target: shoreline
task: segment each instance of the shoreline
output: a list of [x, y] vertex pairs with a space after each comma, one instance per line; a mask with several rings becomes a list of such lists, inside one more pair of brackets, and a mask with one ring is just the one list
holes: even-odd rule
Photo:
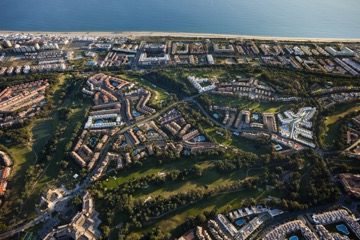
[[242, 35], [230, 34], [196, 33], [174, 32], [143, 32], [139, 31], [129, 32], [69, 32], [59, 32], [37, 31], [12, 31], [0, 30], [0, 34], [14, 34], [19, 33], [39, 35], [51, 35], [72, 36], [70, 37], [79, 36], [109, 37], [127, 37], [131, 38], [142, 37], [174, 37], [197, 38], [218, 38], [239, 39], [248, 40], [285, 41], [308, 42], [306, 41], [317, 42], [360, 42], [360, 38], [352, 38], [348, 39], [344, 38], [319, 38], [285, 37], [256, 36]]

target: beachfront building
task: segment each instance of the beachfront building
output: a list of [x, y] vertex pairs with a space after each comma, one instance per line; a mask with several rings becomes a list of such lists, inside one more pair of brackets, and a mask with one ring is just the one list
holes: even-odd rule
[[225, 44], [217, 43], [219, 44], [214, 44], [214, 52], [218, 54], [225, 54], [234, 53], [235, 51], [233, 45], [229, 44]]
[[356, 53], [351, 49], [347, 47], [345, 47], [339, 50], [337, 50], [333, 47], [329, 46], [326, 46], [325, 49], [328, 53], [335, 57], [352, 57], [356, 55]]
[[165, 54], [162, 56], [158, 56], [154, 57], [148, 56], [149, 55], [145, 52], [143, 53], [141, 53], [141, 54], [138, 61], [139, 65], [142, 66], [160, 65], [165, 65], [170, 63], [170, 56], [169, 54]]

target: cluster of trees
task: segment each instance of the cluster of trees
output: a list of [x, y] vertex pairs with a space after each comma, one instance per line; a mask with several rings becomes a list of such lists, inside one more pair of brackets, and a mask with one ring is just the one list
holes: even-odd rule
[[258, 156], [252, 153], [242, 152], [238, 153], [234, 158], [230, 159], [226, 159], [218, 161], [215, 164], [216, 168], [221, 172], [231, 172], [235, 171], [244, 167], [248, 167], [256, 165], [260, 163], [259, 158]]
[[180, 96], [188, 96], [194, 93], [194, 89], [191, 88], [184, 80], [180, 80], [171, 76], [168, 72], [159, 70], [155, 70], [148, 73], [144, 76], [148, 81], [161, 87], [162, 88], [174, 93]]
[[[288, 210], [297, 210], [306, 209], [315, 206], [337, 201], [340, 197], [340, 193], [332, 179], [323, 159], [315, 152], [309, 149], [290, 156], [284, 156], [276, 155], [272, 156], [273, 161], [284, 162], [285, 164], [278, 166], [272, 171], [265, 169], [264, 175], [261, 184], [274, 186], [282, 190], [285, 196], [279, 206]], [[307, 164], [309, 164], [309, 170], [305, 173], [301, 173], [301, 169]], [[304, 174], [308, 175], [304, 178]]]
[[69, 152], [71, 151], [74, 144], [75, 140], [77, 140], [78, 136], [82, 129], [82, 124], [81, 122], [77, 122], [75, 127], [70, 139], [65, 146], [65, 152]]
[[[113, 210], [115, 207], [124, 213], [129, 216], [129, 221], [132, 227], [139, 228], [149, 221], [158, 218], [167, 213], [177, 209], [204, 199], [213, 197], [213, 196], [228, 192], [241, 190], [242, 189], [255, 189], [259, 181], [258, 176], [253, 178], [248, 178], [241, 181], [236, 181], [230, 184], [220, 186], [217, 188], [209, 190], [207, 189], [190, 190], [187, 192], [178, 193], [167, 198], [160, 195], [148, 201], [134, 200], [131, 194], [125, 193], [121, 194], [117, 191], [114, 192], [101, 197], [106, 199], [109, 206], [109, 210]], [[173, 172], [173, 176], [169, 176], [172, 178], [178, 179], [178, 175]], [[112, 221], [109, 218], [107, 222]], [[125, 192], [121, 190], [120, 192]]]
[[324, 161], [320, 158], [316, 158], [314, 161], [314, 166], [309, 175], [308, 189], [303, 196], [303, 200], [309, 203], [314, 206], [316, 205], [320, 205], [339, 200], [340, 196], [340, 192], [330, 175], [329, 171], [326, 167]]
[[[351, 123], [351, 119], [354, 117], [358, 116], [360, 114], [357, 112], [353, 112], [346, 115], [342, 118], [338, 120], [339, 122], [337, 123], [339, 127], [338, 130], [339, 131], [337, 135], [338, 136], [334, 142], [333, 146], [331, 146], [332, 149], [337, 150], [341, 150], [346, 148], [347, 146], [347, 132], [349, 128], [349, 123]], [[354, 123], [352, 126], [352, 128], [357, 130], [360, 131], [360, 126]]]
[[265, 72], [265, 71], [272, 76], [285, 76], [299, 79], [299, 78], [303, 79], [307, 79], [306, 83], [310, 84], [315, 83], [321, 83], [325, 84], [331, 81], [334, 86], [339, 86], [352, 85], [359, 86], [359, 77], [353, 77], [349, 75], [338, 77], [340, 76], [330, 73], [316, 72], [312, 72], [305, 70], [301, 70], [285, 69], [288, 67], [280, 66], [268, 66], [267, 65], [266, 70], [262, 70]]

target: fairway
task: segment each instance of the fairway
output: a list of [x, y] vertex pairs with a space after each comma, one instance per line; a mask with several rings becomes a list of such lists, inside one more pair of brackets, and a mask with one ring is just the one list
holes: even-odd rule
[[135, 193], [134, 196], [136, 198], [146, 199], [148, 196], [153, 198], [158, 196], [169, 197], [172, 195], [177, 194], [181, 192], [186, 192], [191, 190], [204, 189], [211, 190], [220, 187], [224, 185], [233, 183], [234, 181], [239, 180], [245, 179], [246, 173], [246, 169], [237, 171], [232, 173], [222, 173], [216, 170], [213, 163], [204, 162], [206, 163], [196, 164], [201, 167], [204, 171], [202, 176], [197, 178], [191, 178], [187, 180], [182, 181], [170, 182], [163, 184], [159, 186], [150, 186]]
[[145, 229], [138, 231], [141, 232], [150, 230], [155, 227], [159, 227], [163, 232], [173, 232], [176, 228], [178, 226], [184, 223], [190, 217], [195, 217], [199, 214], [205, 211], [209, 212], [214, 210], [218, 212], [223, 212], [229, 205], [233, 209], [241, 207], [244, 201], [250, 198], [254, 198], [260, 193], [255, 190], [241, 190], [239, 191], [230, 193], [226, 193], [211, 197], [212, 198], [202, 200], [196, 203], [183, 208], [179, 209], [164, 216], [157, 220], [156, 219], [156, 223], [151, 223], [144, 228]]
[[32, 133], [33, 143], [33, 149], [38, 153], [39, 153], [46, 143], [51, 137], [53, 130], [53, 120], [51, 119], [47, 120], [42, 120], [35, 122], [33, 128], [31, 129]]
[[261, 113], [265, 112], [276, 113], [281, 112], [287, 110], [289, 103], [279, 102], [261, 102], [257, 101], [257, 102], [232, 96], [226, 96], [211, 94], [206, 95], [212, 100], [214, 105], [221, 106], [234, 106], [240, 109], [253, 111], [254, 112], [261, 112]]
[[352, 112], [360, 110], [360, 104], [358, 103], [349, 103], [338, 107], [334, 110], [330, 116], [326, 117], [326, 122], [325, 120], [326, 128], [326, 132], [325, 143], [329, 145], [332, 145], [334, 140], [338, 137], [338, 130], [340, 126], [340, 121], [343, 117]]

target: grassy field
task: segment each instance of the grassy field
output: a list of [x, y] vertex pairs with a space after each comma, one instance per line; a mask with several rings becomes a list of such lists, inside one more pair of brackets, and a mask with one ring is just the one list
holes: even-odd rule
[[207, 162], [202, 163], [198, 164], [204, 171], [202, 176], [198, 178], [183, 181], [175, 182], [168, 182], [163, 185], [159, 186], [150, 186], [135, 193], [133, 197], [145, 200], [146, 198], [150, 196], [153, 198], [157, 196], [169, 197], [180, 192], [186, 192], [190, 190], [202, 189], [205, 188], [209, 190], [214, 189], [223, 185], [229, 184], [237, 180], [243, 180], [246, 176], [246, 169], [228, 174], [221, 173], [214, 168], [214, 164]]
[[330, 116], [326, 117], [326, 122], [325, 120], [326, 128], [326, 132], [325, 143], [329, 145], [331, 145], [336, 138], [338, 133], [338, 131], [337, 131], [340, 126], [340, 120], [346, 115], [352, 112], [360, 110], [360, 104], [358, 103], [350, 103], [339, 106], [335, 109]]
[[152, 90], [151, 91], [155, 94], [151, 97], [150, 102], [155, 105], [161, 104], [159, 103], [163, 101], [168, 101], [172, 99], [168, 92], [167, 92], [163, 89], [149, 82], [142, 78], [127, 74], [122, 74], [124, 75], [119, 75], [120, 78], [134, 82], [138, 84], [138, 85], [142, 85], [147, 88]]
[[287, 103], [279, 102], [256, 102], [231, 96], [225, 96], [210, 94], [208, 94], [208, 97], [212, 100], [214, 105], [223, 106], [229, 106], [238, 107], [242, 109], [247, 109], [254, 112], [261, 112], [259, 113], [267, 112], [274, 113], [281, 112], [287, 110]]
[[35, 156], [30, 146], [28, 145], [6, 145], [11, 156], [14, 162], [10, 177], [11, 183], [9, 184], [10, 188], [8, 188], [8, 193], [10, 193], [8, 199], [11, 199], [11, 201], [15, 201], [21, 198], [21, 193], [23, 190], [25, 183], [25, 174], [28, 167], [35, 163]]
[[32, 132], [32, 137], [34, 140], [33, 145], [33, 149], [38, 153], [39, 153], [46, 143], [51, 137], [51, 132], [55, 130], [54, 127], [54, 120], [52, 119], [48, 119], [44, 120], [40, 120], [35, 122], [31, 130]]
[[200, 163], [205, 162], [209, 162], [207, 157], [206, 159], [202, 158], [193, 159], [187, 158], [182, 158], [180, 159], [176, 159], [167, 161], [160, 164], [155, 160], [149, 160], [143, 161], [143, 166], [139, 169], [134, 167], [130, 169], [124, 169], [119, 172], [115, 177], [109, 178], [102, 182], [102, 186], [108, 189], [116, 188], [118, 186], [128, 181], [133, 178], [139, 178], [145, 176], [154, 174], [156, 175], [160, 172], [168, 172], [174, 170], [178, 170], [187, 169], [193, 167], [196, 162]]
[[152, 228], [157, 227], [163, 232], [173, 232], [176, 227], [184, 223], [190, 217], [195, 217], [199, 214], [205, 211], [209, 211], [215, 210], [218, 212], [224, 212], [228, 208], [232, 209], [236, 209], [242, 206], [243, 202], [250, 198], [257, 198], [263, 195], [269, 193], [265, 191], [262, 195], [258, 190], [246, 190], [238, 192], [227, 193], [215, 196], [211, 198], [202, 200], [196, 203], [180, 209], [176, 211], [170, 213], [147, 225], [142, 229], [134, 233], [133, 235], [148, 231], [151, 231]]
[[[40, 195], [43, 191], [60, 184], [69, 182], [74, 179], [71, 178], [72, 174], [66, 174], [63, 178], [58, 178], [61, 167], [59, 167], [59, 162], [65, 159], [65, 147], [71, 137], [78, 122], [84, 122], [85, 120], [87, 107], [91, 105], [91, 101], [89, 99], [88, 101], [80, 99], [79, 103], [76, 107], [73, 105], [75, 93], [80, 92], [81, 84], [75, 84], [72, 90], [64, 100], [60, 101], [60, 93], [66, 89], [67, 83], [64, 75], [62, 76], [58, 85], [54, 87], [55, 91], [52, 97], [56, 106], [57, 106], [51, 113], [51, 119], [40, 120], [36, 121], [32, 130], [34, 143], [34, 149], [39, 153], [46, 143], [53, 135], [55, 129], [58, 127], [66, 128], [58, 144], [51, 160], [46, 166], [46, 170], [38, 180], [31, 194], [23, 208], [24, 209], [23, 214], [28, 216], [34, 213], [35, 204], [38, 203]], [[70, 117], [67, 121], [60, 120], [58, 117], [58, 106], [73, 108]]]
[[212, 137], [220, 144], [222, 144], [226, 146], [233, 146], [244, 151], [254, 153], [258, 155], [269, 153], [271, 152], [271, 150], [270, 146], [264, 145], [260, 147], [255, 146], [254, 141], [238, 136], [236, 136], [230, 133], [228, 137], [220, 135], [216, 132], [220, 130], [215, 127], [213, 128], [209, 128], [205, 130], [208, 135]]

